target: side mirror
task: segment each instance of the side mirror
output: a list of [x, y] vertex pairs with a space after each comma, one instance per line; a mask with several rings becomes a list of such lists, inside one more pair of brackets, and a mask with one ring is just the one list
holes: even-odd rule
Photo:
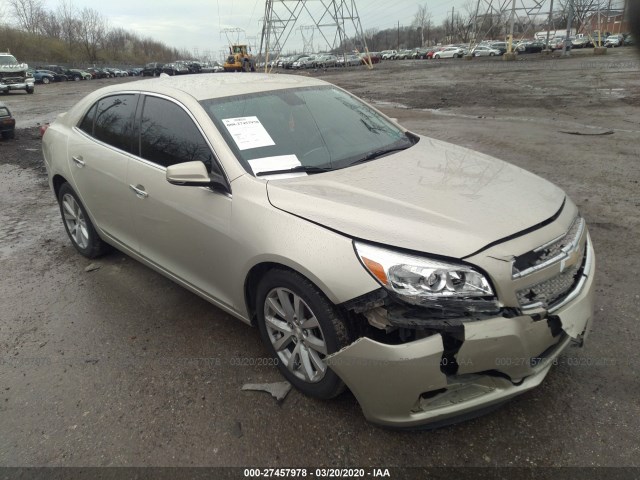
[[174, 185], [185, 186], [208, 186], [212, 183], [207, 170], [203, 162], [199, 161], [192, 161], [169, 166], [166, 171], [166, 178], [168, 182]]

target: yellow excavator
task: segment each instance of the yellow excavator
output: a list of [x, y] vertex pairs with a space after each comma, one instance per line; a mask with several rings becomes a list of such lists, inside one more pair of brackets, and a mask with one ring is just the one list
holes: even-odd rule
[[247, 45], [241, 44], [236, 44], [229, 47], [229, 51], [230, 53], [223, 65], [225, 72], [238, 72], [236, 71], [245, 72], [255, 72], [255, 60], [249, 52]]

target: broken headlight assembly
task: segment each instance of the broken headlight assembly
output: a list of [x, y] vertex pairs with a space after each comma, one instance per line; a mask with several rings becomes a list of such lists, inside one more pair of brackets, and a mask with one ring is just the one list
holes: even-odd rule
[[485, 275], [470, 266], [422, 256], [407, 254], [360, 242], [354, 242], [355, 249], [362, 263], [374, 278], [399, 299], [407, 303], [425, 307], [445, 309], [451, 308], [462, 314], [485, 312], [499, 308], [493, 289]]

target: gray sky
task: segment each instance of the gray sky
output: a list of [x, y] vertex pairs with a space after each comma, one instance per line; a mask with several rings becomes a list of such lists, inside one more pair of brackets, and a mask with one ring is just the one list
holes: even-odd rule
[[[149, 36], [170, 46], [192, 50], [198, 49], [201, 54], [208, 49], [215, 54], [227, 45], [226, 36], [219, 31], [225, 28], [243, 28], [248, 36], [259, 36], [260, 25], [259, 20], [264, 16], [265, 0], [259, 0], [111, 0], [100, 2], [93, 0], [70, 0], [79, 9], [87, 6], [95, 9], [108, 18], [110, 26], [131, 29], [143, 36]], [[415, 0], [361, 0], [356, 2], [364, 29], [375, 27], [381, 29], [396, 26], [398, 21], [403, 25], [410, 25], [420, 3]], [[436, 24], [440, 22], [452, 7], [461, 8], [468, 0], [446, 0], [437, 2], [427, 2]], [[296, 31], [284, 48], [294, 48], [303, 44], [301, 34]], [[316, 17], [322, 9], [320, 2], [309, 0], [307, 4]], [[59, 0], [46, 0], [45, 4], [47, 9], [56, 10]], [[295, 27], [309, 24], [311, 20], [302, 16]], [[314, 46], [321, 42], [320, 34], [314, 33]], [[5, 14], [9, 12], [6, 0], [0, 0], [0, 5], [4, 5]], [[347, 25], [347, 33], [353, 33], [351, 25]]]
[[[265, 0], [109, 0], [102, 2], [91, 0], [70, 0], [79, 9], [87, 6], [97, 10], [107, 18], [111, 27], [122, 27], [136, 32], [142, 36], [149, 36], [172, 47], [183, 48], [202, 55], [208, 51], [215, 57], [219, 57], [219, 51], [228, 45], [227, 38], [220, 30], [226, 28], [243, 28], [247, 36], [259, 37], [260, 26], [259, 21], [264, 15]], [[419, 4], [425, 3], [414, 0], [358, 0], [357, 6], [364, 30], [371, 28], [384, 29], [394, 27], [398, 24], [407, 26], [412, 23]], [[439, 24], [454, 9], [461, 11], [468, 2], [475, 6], [475, 0], [444, 0], [426, 2], [434, 23]], [[296, 30], [285, 46], [285, 50], [300, 48], [303, 42], [297, 27], [311, 23], [306, 13], [296, 24]], [[308, 0], [307, 5], [316, 18], [323, 9], [319, 1]], [[314, 35], [314, 45], [325, 49], [325, 43], [317, 31]], [[60, 0], [45, 0], [47, 9], [56, 9]], [[4, 6], [5, 14], [9, 11], [6, 0], [0, 0], [0, 6]], [[350, 36], [355, 32], [349, 24], [346, 31]], [[623, 0], [613, 0], [612, 5], [617, 6]], [[245, 36], [241, 33], [240, 40], [245, 41]], [[506, 0], [500, 0], [493, 3], [502, 3]], [[520, 6], [523, 0], [517, 0]]]

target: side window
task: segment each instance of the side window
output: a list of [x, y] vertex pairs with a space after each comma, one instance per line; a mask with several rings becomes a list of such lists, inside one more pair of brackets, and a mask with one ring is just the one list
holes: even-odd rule
[[96, 108], [97, 104], [94, 104], [87, 113], [79, 125], [79, 128], [89, 135], [93, 136], [93, 130], [95, 115]]
[[209, 172], [220, 175], [222, 174], [209, 147], [191, 118], [181, 107], [170, 101], [148, 95], [145, 99], [141, 122], [140, 141], [141, 157], [154, 163], [167, 167], [175, 164], [193, 161], [202, 161], [206, 165]]
[[99, 140], [120, 149], [131, 153], [132, 149], [134, 114], [136, 107], [136, 95], [116, 95], [104, 98], [97, 103], [95, 114], [94, 130], [93, 136]]

